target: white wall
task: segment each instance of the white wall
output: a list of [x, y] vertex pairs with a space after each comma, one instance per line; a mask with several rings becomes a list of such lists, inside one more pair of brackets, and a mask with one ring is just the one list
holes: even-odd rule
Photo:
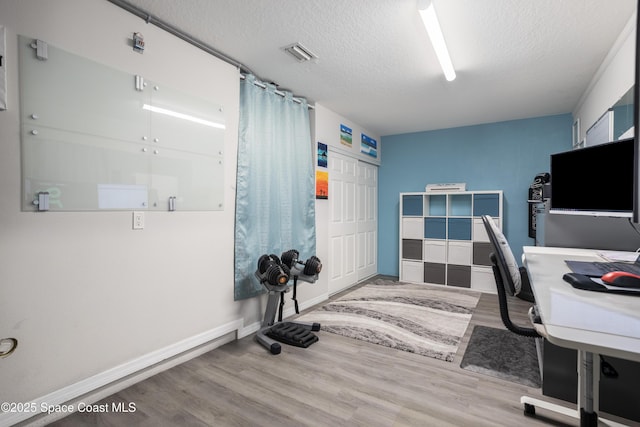
[[[8, 111], [0, 111], [0, 326], [0, 337], [16, 337], [19, 341], [17, 352], [0, 361], [0, 401], [25, 402], [45, 396], [60, 398], [60, 391], [107, 372], [117, 378], [119, 366], [135, 366], [217, 337], [261, 319], [260, 299], [233, 302], [233, 243], [239, 87], [238, 70], [103, 0], [0, 0], [0, 24], [7, 28]], [[20, 133], [17, 53], [17, 34], [41, 39], [57, 47], [123, 71], [141, 75], [174, 88], [224, 105], [226, 112], [224, 191], [224, 210], [215, 212], [146, 212], [145, 230], [132, 230], [132, 212], [54, 212], [38, 213], [21, 211]], [[146, 48], [143, 55], [133, 52], [129, 42], [133, 32], [141, 32], [145, 36]], [[7, 423], [7, 414], [0, 414], [0, 424]]]
[[580, 142], [584, 137], [587, 130], [634, 85], [635, 73], [635, 37], [636, 33], [635, 14], [630, 19], [596, 73], [573, 113], [574, 121], [580, 118]]
[[[263, 317], [265, 297], [233, 302], [235, 179], [239, 108], [239, 79], [238, 70], [104, 0], [0, 0], [0, 24], [7, 29], [8, 111], [0, 111], [0, 333], [0, 337], [16, 337], [19, 341], [17, 352], [0, 361], [0, 401], [61, 403], [187, 349], [205, 343], [220, 343], [255, 331]], [[21, 212], [19, 81], [17, 35], [41, 39], [61, 49], [223, 105], [226, 113], [224, 192], [224, 211], [211, 212], [146, 212], [145, 230], [132, 230], [132, 212]], [[354, 139], [353, 156], [369, 157], [359, 154], [360, 132], [381, 139], [319, 105], [314, 114], [315, 140], [339, 146], [339, 123], [352, 127]], [[298, 292], [301, 309], [327, 299], [328, 278], [323, 274], [315, 285], [302, 283]], [[327, 200], [316, 202], [317, 215], [318, 257], [328, 260], [326, 236], [328, 220]], [[142, 32], [146, 43], [144, 54], [134, 53], [129, 42], [133, 32]], [[8, 425], [26, 417], [0, 413], [0, 425]], [[292, 314], [293, 306], [288, 301], [285, 313]]]
[[[376, 164], [380, 164], [382, 149], [380, 136], [365, 129], [359, 125], [319, 104], [315, 104], [312, 122], [313, 126], [312, 133], [317, 149], [317, 142], [321, 142], [329, 146], [328, 162], [331, 163], [331, 150], [336, 150], [346, 155]], [[330, 219], [329, 200], [317, 199], [316, 205], [317, 256], [322, 260], [329, 260], [329, 239], [328, 241]], [[376, 140], [378, 145], [378, 156], [375, 160], [370, 156], [360, 153], [360, 138], [362, 133]], [[302, 295], [306, 297], [317, 297], [323, 292], [328, 296], [328, 286], [329, 280], [328, 273], [320, 276], [315, 290], [304, 290]], [[340, 143], [340, 123], [352, 128], [353, 134], [353, 143], [350, 149]], [[316, 162], [316, 170], [328, 171], [328, 169], [318, 167]], [[333, 195], [329, 194], [329, 199]], [[330, 270], [326, 268], [326, 273]]]
[[[380, 136], [375, 133], [370, 132], [359, 125], [323, 106], [316, 103], [314, 113], [316, 122], [315, 135], [315, 141], [327, 144], [331, 149], [339, 151], [347, 155], [373, 164], [380, 165], [382, 152]], [[361, 153], [360, 148], [362, 133], [376, 140], [378, 145], [378, 153], [377, 158]], [[352, 136], [353, 140], [351, 148], [340, 143], [340, 125], [343, 124], [351, 128], [353, 132]]]

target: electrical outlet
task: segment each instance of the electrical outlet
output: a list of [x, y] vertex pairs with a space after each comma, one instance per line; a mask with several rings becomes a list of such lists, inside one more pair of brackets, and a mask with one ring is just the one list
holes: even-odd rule
[[134, 211], [133, 214], [133, 229], [136, 230], [140, 229], [144, 229], [144, 212], [140, 211]]

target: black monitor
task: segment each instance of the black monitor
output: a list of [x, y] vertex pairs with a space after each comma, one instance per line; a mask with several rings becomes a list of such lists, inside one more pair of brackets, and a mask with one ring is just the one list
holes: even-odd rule
[[555, 154], [551, 154], [551, 190], [550, 213], [616, 217], [627, 217], [631, 218], [634, 212], [634, 186], [635, 178], [636, 148], [635, 139], [631, 138]]
[[633, 178], [634, 188], [633, 194], [634, 196], [632, 222], [638, 224], [640, 223], [640, 108], [639, 104], [640, 96], [640, 12], [640, 0], [638, 0], [636, 11], [636, 33], [635, 56], [635, 72], [634, 95], [634, 134], [636, 142], [634, 156], [634, 180]]

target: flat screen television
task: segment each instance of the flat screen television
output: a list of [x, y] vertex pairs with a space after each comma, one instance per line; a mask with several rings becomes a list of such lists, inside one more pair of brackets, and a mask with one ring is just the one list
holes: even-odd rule
[[550, 213], [618, 217], [632, 217], [634, 211], [635, 151], [634, 139], [632, 138], [554, 154], [550, 158], [551, 186]]

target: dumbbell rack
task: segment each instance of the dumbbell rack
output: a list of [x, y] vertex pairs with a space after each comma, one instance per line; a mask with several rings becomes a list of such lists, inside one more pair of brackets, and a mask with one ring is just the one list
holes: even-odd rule
[[[269, 292], [266, 310], [260, 330], [256, 334], [257, 341], [275, 355], [281, 352], [280, 342], [305, 348], [318, 341], [318, 337], [312, 333], [320, 330], [320, 323], [296, 322], [282, 322], [282, 311], [284, 304], [284, 294], [292, 288], [288, 281], [293, 276], [293, 286], [295, 290], [299, 279], [313, 284], [317, 279], [321, 265], [316, 257], [319, 266], [315, 274], [309, 274], [307, 266], [301, 271], [297, 265], [297, 251], [288, 251], [283, 254], [284, 265], [275, 255], [270, 255], [286, 273], [286, 282], [282, 283], [280, 274], [277, 280], [270, 280], [270, 271], [261, 271], [262, 256], [258, 263], [259, 267], [255, 274], [259, 281]], [[276, 314], [279, 310], [278, 322], [276, 320]], [[297, 302], [296, 300], [296, 313], [298, 313]]]
[[[320, 323], [292, 322], [284, 322], [275, 320], [278, 309], [279, 302], [284, 294], [290, 290], [289, 284], [275, 286], [267, 283], [262, 283], [269, 291], [267, 306], [262, 325], [256, 336], [257, 341], [274, 355], [281, 353], [281, 347], [280, 342], [305, 348], [317, 341], [318, 337], [311, 333], [311, 331], [320, 331]], [[295, 276], [293, 280], [298, 280]]]

